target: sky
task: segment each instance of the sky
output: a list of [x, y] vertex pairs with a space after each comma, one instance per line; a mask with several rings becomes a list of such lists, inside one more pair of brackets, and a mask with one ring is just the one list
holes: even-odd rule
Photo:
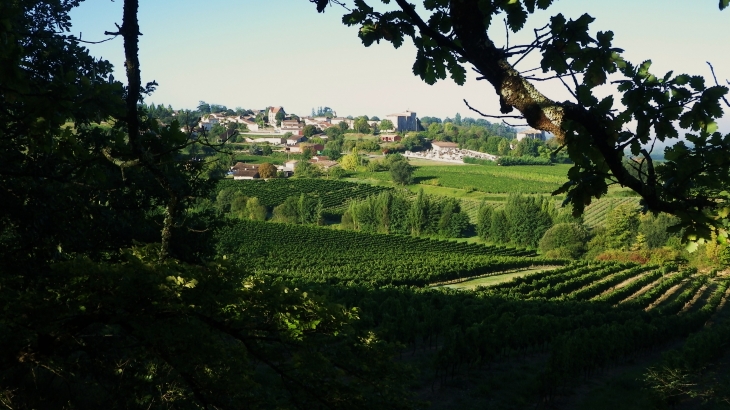
[[[458, 112], [463, 117], [479, 117], [465, 106], [464, 99], [484, 113], [499, 114], [498, 100], [492, 86], [470, 74], [465, 85], [459, 86], [447, 79], [430, 86], [411, 73], [416, 49], [409, 40], [397, 50], [388, 42], [365, 48], [357, 36], [357, 28], [341, 24], [343, 8], [331, 7], [321, 15], [309, 0], [209, 0], [202, 2], [163, 0], [140, 0], [140, 60], [143, 84], [154, 79], [159, 85], [157, 91], [146, 99], [147, 103], [170, 105], [174, 108], [196, 108], [199, 101], [249, 109], [262, 109], [268, 106], [283, 106], [288, 113], [309, 115], [313, 107], [330, 106], [341, 116], [380, 116], [407, 110], [418, 112], [418, 116], [452, 117]], [[650, 58], [653, 72], [662, 75], [667, 72], [703, 75], [712, 82], [706, 60], [712, 63], [721, 83], [730, 78], [730, 10], [719, 12], [716, 0], [558, 0], [547, 10], [531, 15], [523, 33], [510, 35], [510, 45], [528, 41], [534, 27], [546, 25], [550, 16], [560, 13], [574, 20], [585, 12], [596, 18], [591, 30], [613, 30], [614, 46], [625, 49], [624, 57], [635, 64]], [[72, 12], [73, 33], [91, 42], [104, 39], [103, 31], [115, 31], [115, 23], [121, 24], [123, 0], [87, 0]], [[101, 44], [88, 46], [93, 55], [111, 61], [116, 68], [115, 78], [124, 80], [122, 37]], [[539, 83], [539, 89], [552, 99], [561, 101], [571, 98], [559, 83]], [[504, 26], [498, 21], [489, 31], [499, 46], [505, 41]], [[519, 69], [539, 67], [537, 57], [521, 63]], [[720, 129], [730, 133], [730, 114], [720, 121]], [[611, 94], [611, 87], [607, 87], [598, 94]], [[383, 6], [378, 0], [369, 0], [370, 5]]]

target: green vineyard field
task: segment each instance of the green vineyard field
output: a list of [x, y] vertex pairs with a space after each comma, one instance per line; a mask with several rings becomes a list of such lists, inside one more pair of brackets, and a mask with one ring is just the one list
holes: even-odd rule
[[613, 209], [619, 205], [626, 203], [632, 203], [638, 205], [639, 201], [639, 197], [605, 197], [594, 201], [590, 205], [585, 208], [584, 215], [584, 223], [591, 228], [602, 225], [607, 214]]
[[[366, 234], [315, 227], [256, 222], [237, 222], [219, 231], [218, 252], [259, 274], [284, 278], [298, 287], [328, 294], [331, 301], [358, 309], [360, 319], [356, 326], [398, 346], [406, 352], [420, 352], [424, 375], [420, 381], [426, 385], [443, 384], [458, 377], [466, 377], [487, 365], [544, 356], [520, 376], [519, 389], [527, 389], [523, 393], [542, 402], [549, 402], [583, 378], [623, 360], [663, 346], [669, 341], [703, 332], [705, 323], [717, 312], [728, 293], [730, 282], [727, 277], [700, 274], [696, 270], [671, 264], [662, 267], [628, 263], [579, 261], [566, 265], [560, 261], [539, 258], [524, 250], [391, 235]], [[492, 275], [543, 265], [564, 265], [556, 269], [539, 271], [488, 287], [478, 287], [474, 290], [458, 290], [427, 286], [435, 282], [456, 281], [470, 277]]]

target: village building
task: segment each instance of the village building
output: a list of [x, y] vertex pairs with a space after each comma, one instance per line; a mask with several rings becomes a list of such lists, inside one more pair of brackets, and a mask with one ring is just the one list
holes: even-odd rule
[[291, 136], [286, 138], [286, 145], [291, 146], [293, 146], [305, 140], [305, 137], [304, 137], [300, 135], [293, 135]]
[[284, 145], [288, 142], [286, 139], [280, 136], [274, 136], [270, 137], [261, 137], [253, 138], [247, 137], [245, 142], [256, 143], [268, 143], [272, 145]]
[[277, 107], [270, 107], [268, 108], [266, 116], [268, 117], [268, 123], [272, 125], [276, 125], [276, 116], [280, 111], [283, 115], [287, 115], [286, 114], [283, 108], [284, 107], [279, 106]]
[[381, 134], [380, 137], [380, 141], [385, 142], [398, 142], [402, 140], [402, 137], [396, 134]]
[[418, 121], [415, 112], [411, 112], [407, 110], [405, 112], [392, 114], [386, 116], [386, 119], [389, 119], [393, 124], [396, 132], [418, 131]]
[[281, 121], [281, 125], [279, 128], [279, 132], [284, 133], [290, 132], [296, 136], [301, 136], [303, 133], [303, 129], [304, 125], [295, 119], [290, 119]]
[[547, 138], [547, 134], [543, 131], [530, 128], [528, 129], [517, 132], [516, 137], [517, 140], [520, 141], [526, 138], [540, 140], [545, 141]]
[[259, 179], [260, 177], [259, 170], [258, 172], [259, 165], [255, 164], [246, 164], [241, 162], [237, 162], [234, 166], [231, 167], [231, 172], [232, 170], [234, 180], [248, 180]]

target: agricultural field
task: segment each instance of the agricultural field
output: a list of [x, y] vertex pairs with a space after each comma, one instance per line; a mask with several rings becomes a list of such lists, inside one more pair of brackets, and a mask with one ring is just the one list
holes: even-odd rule
[[633, 203], [638, 207], [640, 197], [604, 197], [593, 201], [590, 205], [585, 208], [584, 215], [584, 224], [587, 226], [592, 228], [603, 225], [604, 220], [609, 212], [619, 205], [626, 203]]
[[[356, 325], [399, 347], [402, 353], [398, 362], [408, 363], [421, 369], [413, 384], [418, 398], [429, 401], [434, 409], [461, 408], [519, 408], [535, 407], [539, 403], [561, 409], [581, 383], [608, 368], [617, 373], [629, 357], [642, 375], [652, 363], [652, 352], [677, 346], [677, 341], [694, 340], [707, 332], [706, 323], [726, 307], [730, 278], [699, 273], [693, 268], [584, 261], [569, 263], [537, 257], [527, 251], [459, 242], [434, 240], [392, 235], [369, 234], [295, 225], [239, 221], [218, 231], [218, 253], [260, 275], [282, 277], [300, 288], [326, 294], [333, 301], [347, 307], [357, 307], [360, 319]], [[462, 283], [476, 277], [484, 278], [484, 286], [457, 290], [431, 284]]]
[[431, 239], [397, 235], [373, 234], [308, 226], [249, 221], [236, 221], [217, 232], [218, 254], [247, 266], [255, 266], [255, 272], [286, 277], [298, 281], [333, 284], [348, 283], [365, 283], [376, 286], [389, 285], [406, 285], [423, 286], [433, 283], [486, 275], [506, 270], [536, 265], [563, 264], [563, 260], [549, 260], [535, 257], [535, 251], [452, 241]]
[[[498, 166], [470, 165], [466, 166], [458, 165], [424, 166], [417, 167], [414, 173], [414, 182], [419, 184], [478, 191], [488, 193], [505, 193], [514, 192], [550, 194], [567, 181], [567, 172], [571, 165], [559, 165], [551, 166], [524, 166], [502, 167]], [[361, 180], [390, 181], [390, 174], [386, 172], [358, 172], [354, 178]]]
[[323, 208], [327, 210], [343, 206], [352, 199], [362, 199], [390, 188], [335, 180], [311, 179], [271, 179], [269, 180], [226, 180], [218, 182], [214, 195], [224, 189], [234, 189], [249, 197], [257, 197], [262, 204], [268, 207], [273, 207], [283, 203], [289, 196], [298, 196], [302, 193], [316, 198], [321, 198]]

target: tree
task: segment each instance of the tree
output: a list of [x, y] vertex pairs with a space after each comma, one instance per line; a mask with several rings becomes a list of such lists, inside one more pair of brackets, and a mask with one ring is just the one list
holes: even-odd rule
[[246, 215], [248, 219], [259, 221], [265, 221], [267, 214], [267, 210], [265, 206], [261, 204], [258, 198], [254, 197], [248, 200], [246, 204]]
[[272, 164], [267, 162], [259, 165], [258, 169], [260, 177], [266, 179], [272, 178], [276, 178], [277, 174], [277, 167]]
[[210, 105], [203, 101], [199, 101], [199, 103], [197, 109], [201, 114], [210, 114], [211, 112], [211, 107]]
[[[595, 19], [586, 13], [574, 20], [557, 13], [535, 35], [530, 44], [502, 45], [490, 36], [490, 26], [504, 12], [507, 28], [516, 33], [523, 29], [528, 18], [537, 8], [548, 9], [554, 0], [533, 1], [486, 2], [475, 0], [433, 2], [424, 0], [424, 7], [417, 9], [405, 0], [396, 0], [396, 11], [381, 12], [362, 0], [343, 17], [343, 24], [361, 26], [357, 33], [365, 46], [382, 41], [389, 41], [397, 48], [409, 36], [418, 49], [412, 71], [427, 83], [432, 84], [448, 75], [458, 84], [465, 84], [467, 64], [492, 86], [499, 97], [501, 116], [522, 118], [533, 128], [552, 133], [565, 146], [574, 166], [568, 182], [555, 193], [564, 193], [578, 215], [593, 198], [604, 196], [610, 183], [622, 184], [640, 194], [647, 208], [679, 216], [687, 239], [709, 238], [712, 230], [725, 237], [730, 220], [725, 205], [730, 198], [730, 158], [725, 154], [730, 146], [730, 134], [720, 134], [715, 120], [723, 115], [722, 104], [729, 88], [718, 84], [708, 86], [702, 77], [670, 72], [665, 75], [651, 73], [651, 60], [633, 64], [624, 58], [621, 49], [613, 46], [613, 31], [590, 33], [590, 25]], [[573, 101], [559, 101], [540, 92], [533, 84], [544, 79], [561, 79], [566, 76], [574, 80], [563, 83], [573, 97]], [[516, 65], [534, 49], [542, 53], [540, 65], [544, 76], [524, 75]], [[638, 179], [622, 165], [626, 149], [646, 160], [647, 166]], [[655, 141], [673, 143], [665, 149], [665, 164], [655, 164], [650, 155]], [[617, 86], [622, 104], [618, 105], [613, 95], [598, 99], [600, 87], [608, 85], [609, 75]], [[315, 0], [318, 12], [324, 12], [329, 1]], [[729, 2], [722, 0], [719, 9], [727, 8]], [[677, 140], [683, 134], [691, 144]]]
[[320, 130], [315, 126], [310, 124], [303, 127], [302, 131], [302, 135], [308, 138], [320, 132]]
[[392, 178], [395, 183], [402, 185], [406, 185], [411, 184], [413, 180], [413, 176], [414, 168], [406, 161], [397, 161], [390, 165], [390, 173]]
[[391, 120], [389, 119], [384, 119], [380, 121], [380, 128], [384, 131], [390, 131], [395, 129], [395, 128]]
[[483, 241], [488, 241], [490, 237], [490, 230], [492, 218], [492, 214], [494, 213], [494, 209], [492, 206], [485, 203], [482, 203], [479, 208], [478, 213], [476, 231], [477, 229], [477, 234]]
[[340, 159], [340, 165], [343, 169], [351, 171], [355, 171], [360, 164], [360, 159], [358, 154], [354, 148], [351, 153], [344, 156]]
[[581, 225], [573, 223], [559, 223], [548, 229], [540, 240], [539, 245], [539, 250], [549, 256], [573, 258], [578, 258], [585, 250], [589, 235], [585, 228]]
[[298, 178], [314, 178], [319, 177], [321, 173], [319, 168], [313, 164], [303, 160], [297, 163], [294, 170], [294, 176]]
[[631, 246], [639, 229], [639, 212], [637, 206], [631, 203], [624, 203], [618, 205], [607, 214], [604, 225], [606, 230], [604, 235], [607, 249], [628, 250]]
[[268, 156], [272, 155], [273, 151], [273, 150], [270, 145], [265, 145], [261, 148], [261, 152], [263, 156]]
[[284, 110], [281, 110], [277, 112], [275, 116], [276, 126], [281, 126], [282, 121], [285, 119], [285, 113], [282, 111]]
[[0, 2], [0, 165], [0, 302], [0, 344], [0, 397], [5, 408], [260, 408], [403, 408], [405, 390], [389, 393], [391, 383], [397, 379], [389, 354], [378, 339], [354, 328], [355, 312], [276, 280], [256, 279], [247, 268], [234, 266], [204, 246], [214, 239], [209, 233], [230, 222], [215, 217], [213, 209], [206, 209], [214, 184], [207, 177], [209, 169], [223, 162], [189, 160], [181, 151], [200, 142], [191, 141], [176, 122], [163, 127], [145, 107], [142, 95], [153, 91], [154, 84], [142, 85], [138, 47], [138, 0], [125, 0], [117, 34], [124, 39], [127, 87], [112, 78], [110, 62], [93, 58], [72, 33], [69, 13], [80, 1], [19, 0]]
[[371, 128], [368, 122], [367, 117], [362, 116], [355, 119], [353, 126], [353, 130], [359, 133], [367, 134], [371, 132]]

